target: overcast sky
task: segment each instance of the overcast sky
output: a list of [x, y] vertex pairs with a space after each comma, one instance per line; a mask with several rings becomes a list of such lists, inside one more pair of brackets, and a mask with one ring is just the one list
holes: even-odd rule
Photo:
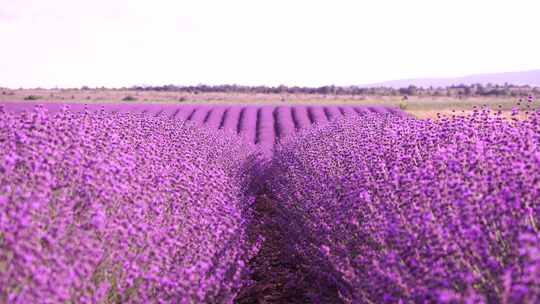
[[152, 85], [173, 84], [216, 84], [277, 85], [281, 84], [314, 86], [330, 84], [345, 85], [368, 83], [405, 78], [460, 76], [473, 73], [514, 71], [540, 69], [540, 0], [499, 1], [495, 0], [380, 0], [284, 1], [233, 0], [223, 1], [197, 0], [153, 1], [131, 0], [0, 0], [0, 87], [79, 87], [83, 85], [116, 87], [144, 84]]

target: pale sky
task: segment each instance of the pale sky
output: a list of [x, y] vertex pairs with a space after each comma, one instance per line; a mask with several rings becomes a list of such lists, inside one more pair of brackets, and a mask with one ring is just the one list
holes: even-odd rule
[[233, 0], [223, 1], [199, 0], [154, 1], [129, 0], [0, 0], [0, 87], [79, 87], [85, 85], [115, 87], [136, 85], [193, 84], [295, 85], [316, 86], [331, 84], [350, 85], [405, 78], [461, 76], [473, 73], [516, 71], [540, 68], [540, 0], [498, 0], [379, 0], [285, 1]]

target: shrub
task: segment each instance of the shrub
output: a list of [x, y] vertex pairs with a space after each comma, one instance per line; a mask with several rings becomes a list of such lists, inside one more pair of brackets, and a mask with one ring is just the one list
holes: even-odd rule
[[252, 177], [252, 149], [236, 138], [222, 133], [196, 129], [188, 123], [140, 115], [99, 112], [61, 112], [51, 116], [39, 108], [35, 112], [16, 115], [0, 111], [0, 303], [70, 302], [75, 303], [118, 302], [196, 302], [231, 303], [246, 277], [245, 264], [258, 247], [247, 240], [246, 227], [251, 218], [249, 207], [254, 198], [245, 190]]
[[280, 220], [289, 238], [288, 254], [306, 261], [305, 271], [317, 275], [319, 284], [332, 284], [338, 288], [344, 301], [353, 303], [412, 302], [419, 303], [476, 301], [492, 303], [532, 303], [540, 301], [540, 260], [538, 254], [540, 245], [540, 113], [533, 114], [526, 121], [506, 121], [485, 111], [470, 116], [428, 121], [378, 114], [346, 118], [331, 124], [306, 131], [277, 147], [270, 166], [268, 186], [271, 194], [280, 204], [286, 215]]
[[406, 100], [400, 100], [399, 107], [402, 110], [406, 110], [408, 107], [408, 101]]
[[37, 100], [41, 99], [41, 96], [33, 95], [29, 95], [25, 97], [24, 96], [24, 100]]
[[121, 100], [124, 101], [136, 101], [137, 99], [137, 98], [130, 95], [126, 96]]

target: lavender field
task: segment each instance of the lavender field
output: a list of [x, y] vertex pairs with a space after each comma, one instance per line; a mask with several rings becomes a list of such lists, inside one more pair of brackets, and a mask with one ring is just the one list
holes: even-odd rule
[[139, 103], [131, 104], [122, 103], [112, 104], [54, 103], [19, 102], [5, 102], [0, 104], [7, 111], [17, 113], [33, 110], [37, 105], [41, 105], [50, 113], [60, 112], [66, 106], [71, 112], [96, 112], [103, 111], [113, 113], [120, 113], [143, 114], [149, 117], [157, 117], [190, 122], [192, 126], [203, 127], [212, 130], [219, 129], [240, 135], [246, 142], [268, 147], [272, 147], [274, 143], [278, 142], [287, 136], [301, 130], [308, 128], [313, 124], [322, 124], [346, 115], [363, 115], [369, 113], [388, 113], [401, 116], [407, 115], [397, 109], [379, 106], [276, 106], [239, 105], [225, 106], [201, 105], [186, 105]]
[[143, 104], [66, 104], [0, 103], [0, 303], [540, 303], [540, 111], [529, 110], [524, 119], [509, 119], [487, 109], [431, 120], [419, 120], [393, 108], [346, 105], [258, 106]]

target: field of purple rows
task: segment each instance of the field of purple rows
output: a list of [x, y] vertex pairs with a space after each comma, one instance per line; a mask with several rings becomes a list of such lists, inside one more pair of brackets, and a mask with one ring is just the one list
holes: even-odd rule
[[0, 303], [536, 303], [540, 302], [540, 111], [531, 111], [522, 119], [509, 119], [485, 109], [435, 120], [419, 120], [388, 108], [326, 106], [171, 106], [142, 104], [93, 106], [75, 105], [63, 110], [60, 105], [6, 104], [0, 107]]
[[[210, 129], [220, 129], [241, 135], [245, 141], [266, 146], [271, 146], [287, 136], [297, 131], [309, 128], [313, 124], [323, 124], [347, 115], [364, 115], [370, 113], [388, 113], [394, 115], [406, 115], [397, 109], [378, 106], [273, 106], [238, 106], [186, 105], [154, 104], [86, 104], [74, 103], [70, 104], [54, 103], [41, 104], [50, 112], [57, 112], [67, 105], [71, 111], [98, 111], [102, 109], [108, 112], [144, 114], [150, 116], [156, 117], [160, 116], [175, 119], [188, 121], [197, 126], [203, 126]], [[28, 102], [24, 103], [0, 103], [7, 111], [14, 112], [31, 111], [38, 103]]]

